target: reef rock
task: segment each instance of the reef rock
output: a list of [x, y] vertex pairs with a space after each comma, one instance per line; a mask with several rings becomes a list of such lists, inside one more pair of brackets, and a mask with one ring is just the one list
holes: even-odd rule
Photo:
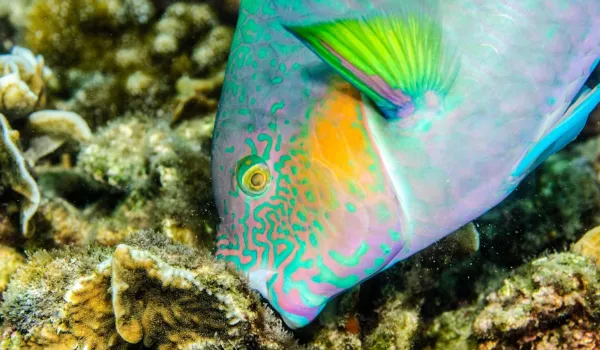
[[521, 268], [511, 277], [506, 279], [503, 287], [487, 296], [485, 306], [474, 320], [473, 327], [474, 334], [479, 340], [479, 349], [535, 348], [546, 349], [594, 349], [600, 347], [600, 339], [596, 325], [600, 318], [600, 273], [591, 259], [571, 253], [562, 253], [539, 258]]

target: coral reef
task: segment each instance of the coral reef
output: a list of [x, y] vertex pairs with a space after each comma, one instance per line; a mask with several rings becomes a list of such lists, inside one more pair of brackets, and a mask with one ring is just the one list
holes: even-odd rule
[[559, 340], [558, 345], [572, 348], [581, 342], [580, 336], [590, 339], [595, 347], [600, 346], [600, 337], [594, 334], [594, 325], [600, 315], [600, 273], [593, 262], [586, 258], [570, 253], [561, 253], [537, 259], [518, 271], [514, 276], [506, 280], [503, 287], [486, 298], [487, 305], [477, 316], [473, 324], [473, 331], [480, 340], [480, 349], [503, 348], [527, 344], [533, 347], [544, 344], [551, 344]]
[[600, 226], [597, 226], [584, 234], [572, 247], [571, 250], [580, 254], [588, 257], [594, 260], [600, 268]]
[[44, 65], [44, 58], [40, 55], [35, 56], [30, 50], [21, 47], [15, 46], [12, 50], [10, 54], [0, 55], [0, 100], [0, 110], [9, 115], [22, 116], [32, 111], [38, 106], [43, 106], [45, 103], [45, 84], [52, 76], [52, 71]]
[[[152, 124], [149, 120], [133, 117], [112, 123], [98, 131], [90, 143], [80, 153], [77, 162], [79, 170], [90, 176], [96, 181], [109, 185], [124, 193], [126, 197], [109, 217], [98, 223], [114, 232], [132, 232], [141, 228], [161, 228], [170, 236], [182, 242], [197, 246], [201, 242], [207, 246], [212, 246], [212, 209], [207, 203], [211, 201], [210, 177], [208, 171], [209, 159], [206, 152], [208, 138], [212, 130], [211, 119], [190, 120], [171, 129], [166, 121]], [[129, 142], [123, 142], [124, 136]], [[188, 213], [183, 217], [180, 213]]]
[[446, 349], [461, 350], [477, 349], [477, 342], [473, 335], [472, 325], [474, 320], [477, 315], [478, 306], [469, 306], [442, 313], [431, 322], [425, 330], [423, 336], [423, 348], [427, 350], [442, 350]]
[[420, 309], [420, 305], [410, 300], [405, 294], [395, 291], [389, 291], [384, 304], [377, 309], [378, 319], [376, 327], [366, 338], [364, 343], [366, 349], [389, 349], [394, 350], [411, 349], [416, 340], [421, 326]]
[[279, 349], [295, 347], [295, 342], [270, 311], [265, 311], [257, 295], [248, 288], [246, 280], [221, 262], [216, 262], [208, 253], [175, 244], [160, 234], [152, 231], [143, 231], [113, 249], [96, 247], [62, 249], [49, 252], [41, 251], [31, 256], [27, 265], [14, 274], [4, 295], [1, 314], [4, 319], [2, 348], [66, 348], [81, 347], [99, 349], [115, 348], [138, 343], [161, 349], [188, 348], [244, 348]]
[[171, 2], [166, 6], [147, 0], [117, 0], [107, 3], [90, 0], [80, 0], [53, 1], [33, 1], [24, 24], [20, 27], [25, 44], [34, 51], [43, 55], [54, 68], [57, 74], [66, 78], [54, 89], [57, 95], [69, 97], [57, 99], [54, 103], [64, 109], [79, 113], [94, 130], [119, 115], [131, 111], [142, 111], [159, 116], [170, 111], [175, 100], [173, 85], [181, 76], [206, 75], [223, 70], [232, 38], [232, 28], [222, 24], [215, 8], [207, 3]]
[[[208, 255], [214, 244], [215, 211], [213, 206], [209, 169], [212, 130], [239, 0], [213, 1], [111, 0], [15, 0], [0, 2], [0, 132], [0, 291], [6, 290], [0, 303], [0, 349], [85, 348], [96, 349], [143, 348], [174, 349], [235, 348], [294, 349], [297, 344], [276, 315], [248, 287], [245, 278]], [[586, 231], [600, 225], [600, 144], [597, 109], [584, 132], [586, 139], [551, 157], [535, 172], [507, 200], [461, 231], [336, 299], [325, 309], [318, 322], [293, 335], [315, 349], [411, 349], [600, 348], [597, 332], [600, 281], [594, 263], [598, 261], [598, 229], [590, 231], [567, 253], [548, 255], [547, 250], [563, 251]]]
[[0, 246], [0, 293], [4, 291], [6, 287], [11, 275], [20, 267], [25, 263], [25, 258], [18, 252], [13, 248], [1, 245]]
[[597, 333], [597, 325], [600, 315], [600, 273], [591, 259], [572, 253], [559, 253], [538, 258], [518, 269], [505, 280], [502, 287], [483, 298], [483, 295], [471, 305], [443, 313], [431, 321], [426, 327], [422, 341], [425, 349], [523, 349], [593, 349], [600, 346], [600, 338]]
[[29, 172], [25, 161], [18, 146], [15, 144], [18, 140], [18, 132], [13, 131], [4, 115], [0, 114], [0, 131], [2, 135], [0, 143], [0, 167], [2, 174], [0, 181], [3, 187], [10, 188], [21, 195], [25, 199], [21, 201], [21, 232], [27, 237], [32, 236], [34, 229], [30, 223], [31, 218], [37, 210], [41, 198], [39, 190], [35, 181]]

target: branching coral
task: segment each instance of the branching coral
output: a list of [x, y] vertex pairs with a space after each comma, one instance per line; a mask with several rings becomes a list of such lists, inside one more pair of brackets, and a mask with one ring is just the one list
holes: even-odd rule
[[[221, 24], [215, 7], [206, 3], [177, 2], [161, 4], [147, 0], [113, 0], [105, 2], [90, 0], [76, 0], [56, 1], [36, 0], [31, 6], [26, 24], [20, 29], [27, 45], [45, 56], [60, 76], [67, 77], [56, 89], [65, 101], [54, 101], [57, 106], [79, 113], [94, 129], [115, 118], [118, 114], [134, 111], [144, 111], [153, 115], [162, 115], [168, 104], [174, 103], [173, 86], [178, 78], [185, 75], [212, 73], [223, 69], [232, 39], [232, 29]], [[210, 107], [212, 112], [217, 105]], [[101, 79], [105, 83], [97, 84]]]
[[167, 8], [165, 13], [155, 26], [157, 34], [153, 42], [153, 50], [159, 54], [172, 54], [178, 51], [183, 40], [205, 33], [207, 31], [218, 23], [215, 11], [207, 4], [199, 4], [176, 2]]
[[27, 266], [15, 274], [9, 284], [2, 307], [2, 315], [5, 320], [2, 348], [66, 348], [83, 347], [93, 349], [123, 348], [126, 343], [140, 343], [160, 349], [223, 349], [246, 348], [279, 349], [294, 347], [295, 343], [272, 312], [266, 312], [259, 300], [258, 295], [250, 290], [245, 279], [221, 262], [216, 262], [208, 253], [177, 245], [155, 232], [143, 231], [114, 249], [100, 248], [73, 248], [49, 252], [41, 251], [32, 256]]

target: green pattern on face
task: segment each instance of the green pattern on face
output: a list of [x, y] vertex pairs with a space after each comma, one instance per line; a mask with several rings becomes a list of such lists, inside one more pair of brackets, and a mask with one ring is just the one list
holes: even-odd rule
[[360, 262], [361, 257], [367, 253], [369, 249], [369, 245], [366, 243], [362, 243], [356, 251], [352, 255], [348, 256], [344, 256], [336, 251], [330, 251], [329, 253], [330, 257], [340, 264], [346, 266], [357, 266]]

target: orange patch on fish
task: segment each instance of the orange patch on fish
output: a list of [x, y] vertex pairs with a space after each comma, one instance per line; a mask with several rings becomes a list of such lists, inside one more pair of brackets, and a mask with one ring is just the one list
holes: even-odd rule
[[340, 82], [335, 82], [331, 90], [314, 109], [311, 120], [311, 130], [309, 138], [310, 154], [314, 161], [320, 162], [332, 171], [339, 180], [358, 180], [365, 171], [365, 164], [372, 163], [365, 152], [369, 141], [366, 134], [362, 117], [362, 102], [360, 93], [350, 83]]

